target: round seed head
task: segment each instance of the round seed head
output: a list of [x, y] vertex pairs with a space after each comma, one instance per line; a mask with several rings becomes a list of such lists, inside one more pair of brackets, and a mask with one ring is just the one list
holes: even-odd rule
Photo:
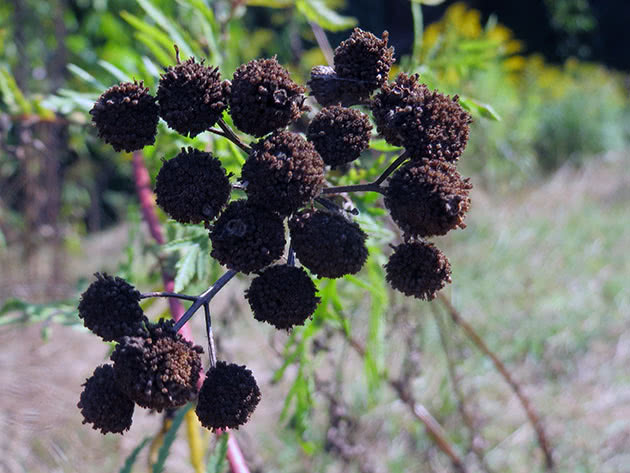
[[448, 259], [436, 246], [426, 242], [414, 241], [408, 243], [404, 243], [396, 247], [388, 262], [385, 266], [386, 272], [386, 278], [392, 287], [408, 296], [412, 296], [425, 300], [431, 300], [435, 298], [438, 291], [442, 289], [447, 283], [451, 283], [451, 268]]
[[154, 143], [159, 119], [158, 112], [158, 106], [154, 97], [149, 94], [149, 89], [144, 87], [143, 81], [118, 84], [105, 91], [96, 102], [90, 112], [93, 122], [97, 128], [98, 136], [113, 147], [118, 152], [123, 151], [132, 152]]
[[295, 215], [289, 222], [291, 241], [297, 257], [302, 264], [319, 277], [336, 278], [349, 274], [357, 273], [363, 266], [367, 259], [368, 252], [365, 243], [367, 236], [357, 223], [347, 220], [342, 214], [319, 210], [302, 212]]
[[382, 39], [378, 38], [371, 33], [355, 28], [351, 36], [336, 48], [334, 54], [334, 65], [337, 76], [347, 81], [344, 87], [353, 90], [357, 95], [367, 98], [373, 91], [381, 86], [387, 81], [390, 69], [394, 61], [393, 53], [395, 49], [387, 47], [388, 39], [388, 34], [387, 30], [382, 35]]
[[454, 228], [465, 228], [464, 217], [470, 206], [469, 192], [473, 188], [470, 179], [463, 179], [456, 170], [455, 166], [446, 162], [437, 160], [425, 160], [421, 162], [411, 162], [396, 171], [389, 181], [389, 185], [385, 192], [385, 207], [389, 210], [394, 221], [408, 236], [417, 236], [424, 237], [436, 235], [443, 235]]
[[195, 346], [173, 330], [173, 321], [162, 321], [156, 324], [149, 324], [147, 332], [141, 337], [123, 337], [110, 357], [113, 361], [117, 383], [124, 393], [140, 406], [160, 411], [167, 408], [178, 407], [195, 398], [197, 391], [197, 385], [202, 367], [199, 355], [204, 350], [199, 346]]
[[459, 105], [457, 96], [451, 97], [430, 90], [423, 84], [419, 84], [417, 75], [408, 76], [402, 72], [393, 83], [384, 85], [374, 99], [372, 109], [378, 132], [391, 144], [405, 147], [413, 159], [440, 159], [451, 162], [457, 161], [463, 152], [468, 141], [471, 116]]
[[83, 417], [83, 424], [90, 423], [94, 430], [100, 430], [102, 434], [111, 433], [122, 433], [130, 428], [135, 404], [120, 390], [115, 381], [113, 367], [109, 365], [104, 365], [96, 368], [92, 376], [82, 385], [84, 388], [80, 396], [80, 400], [77, 405]]
[[135, 288], [119, 277], [112, 277], [106, 274], [96, 273], [96, 279], [81, 296], [78, 308], [79, 316], [83, 320], [84, 326], [106, 341], [112, 341], [124, 336], [135, 335], [143, 331], [143, 323], [146, 319], [139, 304], [140, 294]]
[[365, 100], [365, 93], [353, 86], [355, 81], [348, 79], [340, 78], [332, 67], [328, 66], [319, 65], [312, 68], [310, 78], [307, 84], [311, 91], [311, 96], [314, 96], [319, 104], [323, 106], [335, 105], [340, 104], [347, 107], [358, 104]]
[[316, 287], [304, 269], [286, 265], [278, 265], [269, 267], [253, 280], [249, 288], [245, 293], [256, 320], [269, 323], [279, 329], [289, 329], [296, 325], [303, 325], [308, 318], [313, 314], [320, 300], [316, 295]]
[[213, 68], [204, 66], [203, 60], [198, 64], [193, 57], [184, 62], [166, 68], [160, 79], [157, 94], [161, 116], [172, 129], [185, 136], [193, 137], [213, 126], [221, 117], [222, 113], [227, 107], [227, 96], [229, 92], [229, 84], [221, 81], [218, 67]]
[[218, 215], [229, 199], [231, 187], [228, 177], [220, 161], [210, 153], [190, 148], [182, 149], [175, 158], [164, 162], [157, 176], [155, 190], [157, 198], [157, 204], [171, 217], [181, 223], [199, 223], [203, 221], [210, 221]]
[[261, 394], [251, 370], [235, 364], [227, 364], [223, 361], [218, 361], [215, 367], [209, 369], [200, 391], [196, 409], [196, 413], [201, 424], [208, 429], [236, 429], [247, 422], [261, 399]]
[[248, 134], [260, 137], [278, 129], [284, 128], [301, 115], [305, 89], [292, 81], [287, 70], [279, 64], [275, 58], [253, 60], [241, 66], [235, 71], [231, 86], [231, 93], [229, 99], [230, 112], [235, 126], [240, 130]]
[[282, 131], [273, 134], [253, 145], [251, 154], [242, 168], [242, 180], [247, 182], [246, 192], [251, 203], [283, 215], [289, 215], [317, 196], [320, 192], [324, 182], [324, 163], [312, 144], [308, 142], [299, 134], [286, 131]]
[[309, 125], [307, 136], [323, 159], [326, 164], [332, 166], [339, 166], [350, 162], [358, 158], [361, 152], [368, 148], [372, 127], [369, 118], [358, 110], [336, 106], [330, 106], [322, 109], [314, 118]]
[[283, 222], [282, 218], [273, 213], [261, 208], [254, 206], [245, 200], [238, 200], [230, 203], [218, 219], [210, 233], [213, 248], [211, 256], [227, 267], [231, 269], [245, 273], [261, 270], [282, 256], [286, 242]]

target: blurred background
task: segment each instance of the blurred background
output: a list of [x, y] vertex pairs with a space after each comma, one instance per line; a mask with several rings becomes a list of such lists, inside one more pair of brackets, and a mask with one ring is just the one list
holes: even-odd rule
[[[154, 94], [162, 68], [175, 62], [173, 43], [177, 43], [184, 57], [194, 56], [218, 66], [226, 79], [245, 61], [274, 55], [304, 85], [313, 66], [326, 63], [328, 54], [358, 26], [379, 35], [387, 29], [397, 58], [390, 80], [399, 72], [417, 72], [430, 87], [458, 96], [474, 118], [470, 141], [458, 167], [474, 184], [468, 227], [436, 241], [452, 263], [454, 283], [444, 291], [448, 299], [507, 367], [542, 418], [559, 472], [627, 472], [630, 464], [630, 210], [630, 3], [625, 0], [438, 1], [380, 0], [15, 0], [0, 3], [0, 345], [0, 472], [116, 472], [139, 441], [161, 429], [158, 414], [138, 413], [130, 433], [104, 437], [83, 425], [76, 405], [82, 384], [97, 364], [105, 363], [110, 348], [82, 329], [76, 313], [77, 299], [97, 270], [125, 277], [142, 291], [160, 290], [162, 270], [173, 276], [178, 291], [200, 294], [223, 270], [210, 259], [206, 231], [200, 226], [181, 226], [159, 213], [168, 244], [155, 244], [144, 227], [134, 185], [131, 155], [115, 152], [97, 138], [87, 112], [101, 92], [120, 81], [142, 79]], [[213, 301], [219, 357], [252, 367], [263, 392], [263, 401], [249, 424], [236, 434], [253, 472], [451, 472], [453, 467], [404, 400], [410, 395], [434, 416], [470, 472], [547, 472], [536, 433], [509, 385], [451, 316], [445, 304], [413, 302], [388, 290], [381, 267], [396, 236], [376, 195], [357, 196], [361, 225], [371, 234], [369, 266], [356, 277], [318, 283], [325, 305], [306, 328], [279, 334], [255, 322], [242, 296], [248, 278], [236, 280]], [[143, 151], [152, 178], [164, 157], [172, 157], [182, 145], [210, 149], [237, 175], [245, 156], [231, 144], [206, 134], [191, 140], [174, 134], [161, 122], [157, 142]], [[397, 155], [395, 149], [379, 140], [338, 182], [349, 183], [369, 179]], [[190, 438], [182, 432], [166, 465], [176, 471], [204, 471], [190, 459]], [[169, 314], [165, 301], [153, 301], [143, 307], [153, 318]], [[143, 451], [134, 471], [144, 471], [151, 454]], [[203, 321], [193, 320], [194, 333], [203, 340]], [[214, 445], [209, 435], [203, 434], [204, 445]]]

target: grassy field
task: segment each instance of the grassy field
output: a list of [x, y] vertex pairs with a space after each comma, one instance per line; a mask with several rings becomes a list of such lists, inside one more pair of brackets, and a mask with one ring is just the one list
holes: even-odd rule
[[[564, 168], [546, 180], [514, 193], [490, 194], [475, 188], [468, 228], [438, 242], [452, 262], [454, 283], [446, 292], [454, 304], [508, 366], [541, 413], [552, 440], [559, 472], [627, 473], [630, 458], [630, 294], [627, 287], [630, 276], [630, 156], [626, 153], [594, 159], [581, 169]], [[82, 425], [76, 406], [82, 382], [106, 356], [106, 348], [87, 332], [56, 327], [50, 342], [42, 343], [38, 327], [1, 329], [0, 334], [0, 448], [5, 454], [0, 460], [0, 472], [116, 472], [124, 458], [143, 437], [156, 431], [160, 419], [147, 413], [135, 417], [133, 429], [123, 437], [103, 437]], [[287, 386], [269, 384], [274, 354], [265, 335], [254, 336], [255, 321], [238, 315], [247, 309], [239, 293], [243, 284], [221, 294], [213, 303], [223, 319], [221, 349], [230, 359], [253, 366], [265, 397], [251, 423], [238, 434], [243, 443], [258, 453], [250, 458], [265, 471], [365, 471], [358, 463], [345, 466], [329, 456], [316, 460], [283, 445], [285, 439], [275, 426]], [[487, 359], [478, 353], [451, 323], [444, 324], [454, 354], [460, 389], [474, 418], [488, 465], [496, 472], [542, 472], [534, 434], [514, 396]], [[362, 412], [362, 383], [357, 382], [348, 389], [357, 402], [349, 408], [361, 417], [360, 440], [366, 445], [365, 458], [374, 472], [449, 471], [442, 458], [409, 455], [430, 444], [422, 429], [389, 394], [383, 394], [372, 408]], [[419, 400], [442, 422], [454, 444], [466, 444], [456, 399], [449, 378], [432, 304], [417, 303], [406, 309], [423, 317], [418, 337], [422, 369], [414, 387]], [[108, 244], [107, 255], [116, 254], [113, 234], [120, 249], [126, 243], [124, 230], [85, 242], [84, 254], [72, 260], [68, 280], [80, 275], [89, 276], [103, 262], [93, 259], [84, 266], [85, 255], [103, 254], [98, 246]], [[186, 443], [177, 441], [175, 454], [169, 461], [171, 471], [193, 471], [186, 464]], [[0, 275], [0, 286], [9, 291], [9, 283], [23, 284], [18, 270]], [[195, 319], [195, 330], [202, 336], [200, 321]], [[395, 357], [395, 344], [390, 344], [390, 356]]]

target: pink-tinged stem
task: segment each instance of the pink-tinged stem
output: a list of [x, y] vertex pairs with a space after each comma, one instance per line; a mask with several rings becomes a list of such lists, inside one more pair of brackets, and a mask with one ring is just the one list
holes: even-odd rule
[[[155, 201], [151, 185], [151, 180], [141, 152], [137, 151], [133, 153], [133, 169], [136, 191], [140, 204], [143, 217], [148, 226], [151, 235], [157, 243], [161, 245], [165, 243], [163, 232], [155, 208]], [[241, 450], [235, 437], [228, 432], [228, 442], [227, 457], [232, 473], [250, 473]], [[168, 298], [172, 318], [177, 322], [186, 310], [179, 300], [172, 298]], [[163, 271], [162, 276], [165, 291], [174, 293], [174, 279]], [[190, 327], [187, 323], [179, 331], [184, 338], [194, 343]], [[200, 378], [200, 385], [203, 381], [204, 372]]]

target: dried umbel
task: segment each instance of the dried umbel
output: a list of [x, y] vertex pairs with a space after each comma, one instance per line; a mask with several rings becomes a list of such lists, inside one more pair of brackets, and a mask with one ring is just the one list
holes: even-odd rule
[[93, 122], [96, 126], [99, 138], [113, 146], [114, 150], [118, 152], [123, 151], [132, 152], [154, 143], [159, 119], [158, 112], [158, 106], [155, 99], [142, 82], [122, 83], [107, 90], [101, 95], [90, 111]]
[[307, 135], [308, 139], [314, 144], [315, 148], [327, 165], [338, 166], [351, 162], [358, 158], [361, 152], [368, 148], [371, 134], [372, 126], [368, 117], [360, 111], [339, 106], [331, 106], [322, 109], [313, 119], [309, 125]]
[[161, 117], [165, 120], [169, 127], [183, 135], [193, 137], [206, 130], [215, 124], [227, 108], [227, 96], [229, 92], [229, 86], [227, 82], [221, 82], [218, 67], [213, 68], [204, 66], [203, 61], [197, 63], [193, 57], [184, 62], [167, 68], [160, 78], [157, 95]]
[[139, 304], [140, 294], [135, 288], [119, 277], [112, 277], [106, 274], [96, 273], [96, 279], [81, 296], [78, 308], [79, 315], [86, 327], [106, 341], [112, 341], [124, 336], [136, 335], [143, 332], [143, 324], [146, 318]]
[[229, 199], [231, 187], [228, 177], [220, 161], [210, 153], [190, 148], [183, 149], [175, 158], [165, 161], [157, 176], [155, 189], [158, 205], [172, 218], [181, 223], [198, 223], [211, 220], [218, 215]]
[[96, 368], [92, 376], [82, 385], [84, 388], [80, 396], [80, 400], [77, 405], [81, 412], [84, 424], [89, 423], [96, 430], [100, 430], [102, 434], [111, 433], [122, 433], [131, 427], [134, 408], [134, 404], [119, 388], [115, 380], [113, 367], [109, 365], [104, 365]]
[[390, 212], [392, 218], [401, 229], [409, 236], [418, 236], [423, 237], [446, 234], [450, 230], [457, 228], [465, 228], [464, 218], [470, 207], [469, 191], [473, 188], [469, 179], [463, 179], [456, 170], [455, 166], [446, 162], [437, 160], [425, 160], [421, 162], [410, 162], [395, 172], [391, 178], [385, 192], [385, 206]]
[[290, 215], [318, 195], [324, 183], [324, 163], [312, 144], [308, 142], [299, 134], [282, 130], [252, 145], [252, 152], [242, 168], [242, 180], [247, 183], [246, 192], [251, 203], [283, 215]]
[[469, 125], [472, 121], [470, 116], [457, 102], [457, 96], [451, 98], [436, 91], [430, 91], [425, 85], [418, 82], [418, 76], [401, 73], [393, 83], [385, 84], [373, 100], [372, 109], [377, 126], [377, 130], [390, 144], [404, 146], [412, 159], [439, 159], [454, 163], [465, 150], [469, 135]]
[[173, 321], [161, 321], [156, 324], [149, 324], [146, 335], [139, 337], [123, 337], [111, 356], [113, 362], [117, 382], [122, 391], [135, 402], [142, 407], [154, 409], [158, 411], [168, 408], [178, 407], [195, 398], [197, 391], [197, 385], [202, 367], [200, 355], [204, 350], [199, 346], [195, 346], [173, 330]]
[[203, 426], [209, 429], [236, 429], [241, 425], [245, 424], [257, 406], [261, 398], [261, 394], [251, 370], [235, 364], [228, 364], [223, 361], [218, 361], [216, 366], [209, 369], [200, 391], [196, 411], [199, 420]]
[[308, 318], [313, 314], [320, 300], [316, 293], [316, 288], [313, 282], [304, 269], [286, 265], [279, 265], [269, 267], [253, 280], [245, 295], [248, 300], [256, 320], [269, 323], [279, 329], [289, 329], [296, 325], [303, 325]]
[[336, 278], [359, 272], [367, 259], [368, 252], [365, 243], [367, 236], [357, 223], [347, 220], [342, 214], [319, 210], [302, 212], [294, 216], [289, 222], [291, 241], [297, 257], [302, 264], [319, 277]]
[[262, 208], [254, 206], [245, 200], [238, 200], [230, 203], [218, 219], [210, 234], [213, 249], [210, 255], [221, 263], [231, 269], [245, 273], [261, 270], [282, 256], [286, 242], [282, 218], [271, 212]]
[[231, 85], [231, 91], [229, 100], [230, 112], [235, 126], [243, 132], [259, 137], [286, 126], [301, 116], [305, 89], [292, 81], [288, 72], [275, 58], [254, 60], [242, 65], [235, 71]]
[[386, 278], [393, 288], [408, 296], [412, 296], [424, 300], [431, 300], [435, 298], [438, 291], [442, 289], [446, 284], [451, 282], [451, 269], [449, 261], [443, 253], [432, 244], [420, 241], [404, 243], [396, 247], [388, 262], [385, 266], [386, 272]]
[[388, 39], [388, 34], [386, 30], [382, 35], [382, 39], [378, 38], [371, 33], [355, 28], [351, 36], [336, 48], [334, 54], [334, 68], [338, 77], [347, 81], [345, 88], [352, 90], [358, 95], [367, 98], [376, 89], [380, 87], [387, 81], [390, 69], [394, 61], [393, 48], [387, 47]]

